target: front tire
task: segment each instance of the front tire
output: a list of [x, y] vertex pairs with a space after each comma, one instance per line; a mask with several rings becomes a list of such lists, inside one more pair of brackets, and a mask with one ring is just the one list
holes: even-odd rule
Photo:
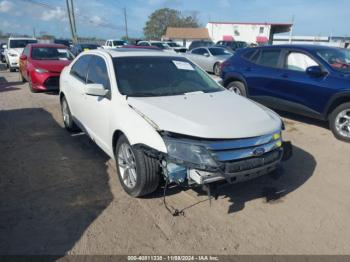
[[134, 197], [138, 197], [146, 195], [151, 193], [155, 191], [159, 185], [160, 177], [160, 167], [156, 160], [146, 155], [143, 151], [132, 148], [129, 142], [123, 134], [118, 140], [115, 150], [116, 167], [120, 182], [123, 188], [130, 196]]
[[79, 129], [75, 123], [74, 124], [73, 118], [70, 111], [67, 100], [64, 98], [66, 97], [62, 97], [61, 100], [61, 108], [62, 116], [65, 128], [69, 131], [71, 132], [78, 131]]
[[245, 84], [239, 81], [232, 81], [234, 82], [230, 82], [226, 88], [230, 91], [231, 91], [237, 94], [242, 96], [247, 97], [247, 93], [246, 89]]
[[349, 102], [342, 104], [335, 108], [332, 112], [329, 117], [329, 122], [330, 128], [337, 139], [350, 143], [350, 102]]

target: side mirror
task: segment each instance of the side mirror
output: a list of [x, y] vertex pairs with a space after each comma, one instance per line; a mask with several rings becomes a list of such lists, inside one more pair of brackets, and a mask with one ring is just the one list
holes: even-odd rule
[[327, 74], [327, 72], [323, 71], [321, 67], [319, 66], [311, 66], [306, 69], [306, 73], [311, 76], [316, 77], [321, 77]]
[[106, 96], [109, 92], [109, 90], [104, 88], [105, 87], [101, 84], [87, 84], [86, 87], [86, 92], [84, 92], [88, 95], [97, 96]]
[[209, 57], [211, 55], [209, 53], [205, 53], [203, 54], [205, 57]]
[[23, 53], [20, 57], [20, 60], [27, 60], [27, 56], [24, 54]]

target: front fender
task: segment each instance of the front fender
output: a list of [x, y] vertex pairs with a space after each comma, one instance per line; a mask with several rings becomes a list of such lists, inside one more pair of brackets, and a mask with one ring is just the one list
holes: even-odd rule
[[[157, 129], [150, 124], [147, 120], [133, 109], [126, 103], [122, 106], [118, 107], [119, 112], [117, 113], [117, 117], [116, 121], [112, 121], [112, 130], [114, 130], [111, 136], [110, 145], [113, 145], [113, 140], [114, 132], [120, 131], [126, 136], [129, 141], [131, 145], [143, 144], [158, 151], [165, 153], [167, 152], [165, 144]], [[114, 151], [112, 148], [112, 152]]]

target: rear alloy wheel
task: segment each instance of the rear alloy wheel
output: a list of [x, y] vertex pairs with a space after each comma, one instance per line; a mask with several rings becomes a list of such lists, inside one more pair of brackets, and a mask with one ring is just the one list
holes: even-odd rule
[[121, 184], [123, 188], [130, 196], [137, 197], [143, 196], [151, 193], [155, 191], [159, 185], [160, 177], [160, 167], [156, 160], [148, 156], [141, 150], [136, 150], [131, 146], [126, 137], [123, 134], [118, 140], [115, 150], [115, 154], [117, 171], [119, 178]]
[[330, 115], [329, 120], [330, 124], [330, 128], [337, 139], [347, 142], [350, 142], [350, 102], [342, 104], [335, 109], [333, 111]]
[[61, 109], [64, 125], [67, 130], [71, 132], [73, 132], [79, 130], [79, 129], [75, 123], [74, 123], [69, 107], [67, 102], [65, 98], [66, 97], [62, 97], [61, 102]]
[[240, 95], [246, 97], [247, 95], [246, 89], [244, 84], [242, 82], [238, 81], [234, 81], [230, 83], [229, 83], [227, 87], [228, 90], [233, 92], [237, 94], [238, 95]]
[[215, 75], [218, 76], [220, 76], [221, 72], [220, 63], [216, 63], [214, 66], [213, 70]]

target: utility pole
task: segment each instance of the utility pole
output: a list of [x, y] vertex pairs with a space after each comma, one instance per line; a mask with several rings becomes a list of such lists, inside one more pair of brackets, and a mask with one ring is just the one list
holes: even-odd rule
[[36, 31], [34, 26], [33, 29], [33, 38], [36, 38]]
[[76, 28], [75, 13], [73, 2], [73, 0], [70, 0], [71, 4], [71, 8], [72, 22], [74, 31], [75, 41], [76, 43], [78, 40], [77, 30]]
[[295, 15], [293, 15], [292, 18], [292, 22], [290, 23], [292, 23], [290, 31], [289, 40], [289, 44], [293, 43], [292, 42], [293, 35], [293, 31], [294, 25]]
[[125, 7], [123, 8], [124, 12], [124, 16], [125, 28], [126, 40], [128, 41], [129, 40], [128, 33], [127, 17], [126, 9]]
[[69, 20], [70, 27], [72, 39], [73, 43], [75, 41], [75, 37], [74, 32], [72, 21], [70, 8], [69, 1], [70, 0], [66, 0], [67, 10], [67, 12]]

